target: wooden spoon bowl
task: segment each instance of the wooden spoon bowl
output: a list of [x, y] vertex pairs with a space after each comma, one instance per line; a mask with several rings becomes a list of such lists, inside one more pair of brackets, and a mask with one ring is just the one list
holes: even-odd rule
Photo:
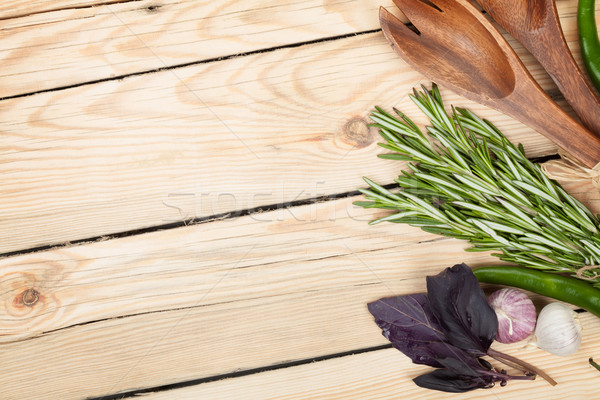
[[481, 12], [466, 0], [393, 0], [418, 31], [413, 31], [384, 8], [380, 8], [380, 21], [383, 32], [395, 51], [407, 62], [429, 79], [447, 87], [465, 97], [503, 112], [521, 121], [549, 138], [586, 166], [592, 168], [600, 161], [600, 139], [583, 127], [561, 109], [538, 85], [503, 37]]

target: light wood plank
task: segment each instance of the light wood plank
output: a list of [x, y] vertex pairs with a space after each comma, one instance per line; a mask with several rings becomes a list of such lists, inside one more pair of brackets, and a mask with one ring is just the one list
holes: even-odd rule
[[[374, 105], [396, 106], [421, 123], [426, 121], [407, 96], [414, 86], [427, 82], [395, 56], [380, 33], [351, 38], [130, 78], [6, 101], [0, 110], [0, 143], [1, 161], [0, 253], [53, 244], [267, 205], [351, 191], [364, 184], [361, 179], [364, 174], [382, 182], [390, 182], [398, 173], [402, 164], [379, 160], [378, 134], [366, 126], [366, 117]], [[556, 146], [521, 123], [443, 90], [446, 103], [465, 106], [495, 122], [512, 140], [522, 142], [531, 157], [555, 153]], [[547, 88], [552, 87], [548, 77], [536, 69], [535, 73]]]
[[[370, 211], [353, 208], [349, 199], [202, 225], [13, 258], [2, 261], [2, 342], [0, 354], [0, 385], [5, 399], [17, 398], [27, 386], [29, 399], [60, 398], [65, 400], [109, 394], [307, 358], [385, 343], [369, 316], [364, 304], [386, 295], [424, 290], [424, 274], [435, 274], [447, 265], [449, 260], [464, 260], [479, 265], [492, 262], [485, 254], [464, 254], [465, 243], [438, 239], [413, 228], [393, 225], [368, 226], [365, 221], [373, 217]], [[23, 294], [30, 302], [35, 289], [38, 301], [26, 306]]]
[[[136, 314], [279, 295], [379, 283], [382, 278], [391, 285], [389, 291], [408, 290], [404, 282], [409, 279], [421, 281], [425, 271], [437, 271], [447, 264], [447, 258], [436, 254], [430, 255], [432, 239], [439, 251], [453, 253], [456, 260], [468, 259], [479, 263], [490, 258], [485, 254], [462, 254], [466, 244], [433, 236], [411, 227], [389, 224], [368, 227], [367, 223], [382, 213], [353, 206], [351, 202], [361, 197], [352, 198], [266, 213], [86, 245], [9, 258], [0, 261], [0, 302], [6, 306], [0, 312], [0, 336], [2, 343], [25, 339], [78, 324]], [[28, 296], [39, 299], [33, 306], [26, 306]], [[428, 264], [425, 270], [410, 269], [415, 265]], [[404, 265], [407, 269], [402, 276], [395, 276]]]
[[[504, 388], [498, 385], [488, 390], [478, 390], [462, 394], [450, 394], [422, 389], [413, 384], [412, 378], [430, 370], [430, 368], [412, 364], [409, 359], [394, 349], [389, 349], [345, 357], [242, 377], [203, 384], [175, 390], [139, 395], [142, 400], [188, 400], [275, 399], [279, 400], [304, 399], [402, 399], [437, 400], [443, 398], [462, 400], [473, 399], [493, 399], [512, 400], [533, 399], [562, 400], [566, 399], [581, 400], [597, 398], [598, 371], [590, 367], [587, 360], [589, 356], [600, 354], [600, 320], [588, 314], [580, 316], [585, 332], [585, 339], [578, 353], [568, 357], [557, 357], [536, 349], [520, 349], [521, 344], [502, 346], [503, 350], [543, 369], [560, 383], [554, 387], [539, 378], [534, 381], [511, 381]], [[501, 365], [493, 361], [493, 365]]]
[[60, 398], [66, 400], [152, 387], [384, 344], [384, 340], [367, 311], [365, 304], [384, 296], [425, 291], [425, 275], [432, 275], [461, 260], [473, 266], [495, 264], [497, 260], [484, 253], [464, 253], [465, 242], [439, 238], [411, 227], [389, 224], [369, 226], [365, 223], [375, 216], [372, 211], [352, 207], [350, 198], [206, 224], [12, 258], [1, 261], [0, 304], [4, 305], [0, 319], [2, 330], [0, 349], [0, 385], [3, 389], [3, 399], [20, 399], [26, 386], [28, 399]]
[[90, 7], [107, 4], [121, 3], [127, 1], [138, 1], [136, 0], [54, 0], [50, 2], [45, 0], [12, 0], [9, 2], [4, 2], [0, 4], [0, 20], [4, 20], [37, 14], [53, 12], [70, 9]]
[[0, 365], [3, 400], [41, 400], [51, 398], [73, 400], [168, 384], [220, 374], [324, 355], [330, 352], [349, 350], [372, 344], [384, 344], [385, 340], [377, 331], [366, 314], [364, 301], [380, 292], [387, 293], [384, 285], [339, 288], [331, 291], [314, 291], [211, 305], [204, 305], [188, 310], [164, 312], [79, 326], [22, 342], [1, 345]]
[[[274, 4], [265, 0], [224, 1], [167, 0], [161, 1], [146, 0], [142, 1], [116, 2], [93, 7], [71, 9], [66, 2], [45, 2], [45, 6], [38, 4], [21, 4], [21, 9], [30, 8], [34, 15], [1, 21], [0, 56], [3, 66], [0, 76], [1, 97], [10, 96], [160, 68], [254, 51], [267, 48], [369, 30], [378, 28], [378, 9], [380, 5], [392, 5], [391, 0], [382, 3], [374, 0], [320, 1], [288, 1]], [[0, 6], [0, 16], [8, 11], [6, 6]], [[47, 6], [60, 11], [41, 12]], [[90, 2], [72, 2], [83, 5]]]
[[[1, 21], [0, 58], [3, 66], [0, 76], [1, 97], [11, 96], [176, 65], [243, 53], [290, 44], [378, 29], [378, 7], [383, 6], [393, 9], [392, 0], [300, 1], [290, 1], [274, 4], [265, 0], [202, 2], [191, 0], [148, 0], [123, 2], [95, 1], [106, 5], [71, 9], [93, 3], [82, 0], [51, 2], [27, 2], [20, 0], [14, 5], [0, 5], [0, 15], [33, 14], [22, 18], [14, 18]], [[575, 24], [576, 0], [561, 0], [557, 4], [570, 46], [578, 52]]]

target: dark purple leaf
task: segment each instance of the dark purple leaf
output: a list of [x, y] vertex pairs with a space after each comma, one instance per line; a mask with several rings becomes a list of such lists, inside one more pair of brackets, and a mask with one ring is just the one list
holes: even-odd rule
[[447, 392], [460, 393], [482, 388], [488, 388], [492, 387], [496, 379], [491, 376], [484, 375], [470, 376], [461, 375], [448, 369], [436, 369], [436, 370], [413, 379], [414, 382], [419, 386], [424, 388]]
[[448, 342], [475, 355], [482, 355], [486, 353], [496, 336], [498, 323], [495, 312], [489, 305], [479, 283], [468, 266], [464, 264], [458, 264], [450, 268], [448, 268], [436, 276], [426, 278], [430, 311], [435, 317], [440, 327], [445, 333]]
[[426, 294], [419, 293], [405, 296], [384, 298], [368, 304], [369, 312], [375, 317], [375, 321], [382, 330], [383, 335], [399, 350], [409, 357], [417, 364], [424, 364], [436, 367], [442, 366], [436, 359], [447, 355], [438, 354], [440, 348], [433, 348], [432, 343], [442, 343], [447, 341], [444, 333], [431, 312]]
[[444, 369], [439, 369], [433, 372], [418, 377], [413, 380], [420, 386], [432, 389], [454, 392], [463, 392], [479, 388], [488, 388], [493, 386], [494, 382], [502, 380], [493, 374], [489, 374], [488, 363], [481, 363], [480, 360], [464, 351], [460, 349], [460, 352], [451, 357], [440, 359], [437, 360], [443, 365]]
[[443, 368], [415, 378], [413, 382], [422, 387], [449, 392], [464, 392], [480, 388], [489, 388], [493, 386], [496, 381], [501, 381], [501, 379], [493, 373], [488, 373], [491, 366], [486, 362], [483, 363], [477, 358], [463, 350], [455, 347], [446, 343], [434, 343], [432, 347], [438, 347], [437, 353], [440, 353], [450, 348], [454, 350], [446, 357], [437, 359]]
[[479, 363], [478, 359], [467, 353], [461, 350], [461, 353], [455, 355], [450, 357], [438, 359], [442, 366], [451, 371], [460, 375], [466, 376], [470, 376], [474, 377], [480, 375], [480, 372], [487, 369], [483, 365]]

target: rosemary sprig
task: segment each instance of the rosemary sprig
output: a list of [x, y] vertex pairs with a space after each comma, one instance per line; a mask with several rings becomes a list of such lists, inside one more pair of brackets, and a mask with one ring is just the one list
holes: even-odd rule
[[473, 245], [468, 251], [491, 251], [502, 260], [537, 269], [569, 273], [600, 286], [600, 276], [590, 266], [600, 266], [600, 221], [584, 205], [570, 195], [556, 182], [547, 178], [539, 166], [528, 160], [521, 145], [515, 146], [489, 121], [481, 119], [467, 109], [453, 107], [450, 115], [446, 112], [438, 88], [434, 85], [431, 91], [415, 92], [410, 97], [431, 121], [426, 136], [412, 120], [397, 110], [395, 116], [378, 107], [370, 116], [386, 143], [379, 144], [393, 153], [379, 156], [388, 159], [410, 161], [408, 169], [394, 181], [401, 186], [399, 190], [388, 190], [365, 177], [370, 189], [361, 191], [369, 201], [355, 202], [362, 207], [395, 210], [392, 214], [371, 222], [376, 223], [386, 221], [413, 225], [431, 233], [467, 240]]

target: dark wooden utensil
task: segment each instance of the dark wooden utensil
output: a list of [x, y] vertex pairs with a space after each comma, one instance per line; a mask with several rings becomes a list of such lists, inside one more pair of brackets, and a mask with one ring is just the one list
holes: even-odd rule
[[539, 62], [549, 74], [559, 88], [565, 98], [579, 117], [584, 125], [594, 133], [600, 137], [600, 103], [593, 90], [586, 80], [573, 57], [568, 47], [561, 28], [554, 0], [476, 0], [493, 19], [525, 47]]
[[413, 31], [384, 8], [380, 8], [380, 21], [384, 34], [396, 52], [408, 63], [431, 80], [441, 84], [465, 97], [503, 112], [512, 117], [521, 121], [549, 138], [586, 166], [592, 168], [600, 161], [600, 139], [583, 127], [561, 109], [540, 87], [526, 69], [504, 38], [477, 8], [465, 0], [394, 0], [394, 2], [413, 24], [420, 33]]

